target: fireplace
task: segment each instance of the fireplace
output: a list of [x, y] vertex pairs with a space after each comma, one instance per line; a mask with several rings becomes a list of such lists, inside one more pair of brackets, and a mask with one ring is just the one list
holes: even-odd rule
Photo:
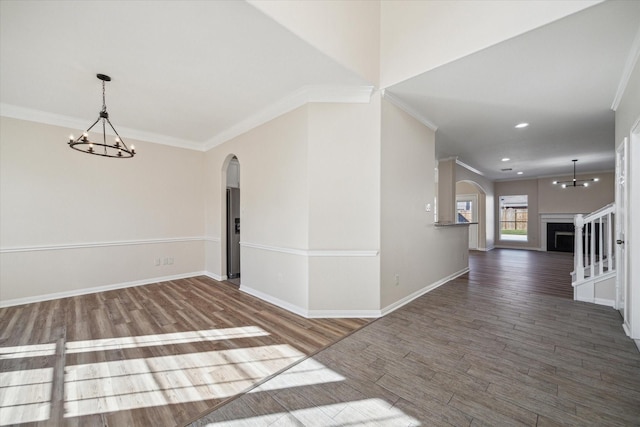
[[[575, 227], [573, 223], [560, 222], [562, 223], [546, 222], [546, 232], [543, 236], [546, 238], [546, 251], [568, 252], [573, 253], [575, 242]], [[583, 231], [583, 253], [587, 254], [592, 252], [589, 245], [591, 233], [595, 234], [595, 241], [598, 241], [600, 233], [599, 227], [593, 227], [586, 225]], [[599, 245], [595, 245], [593, 251], [597, 256], [600, 251]]]
[[575, 226], [571, 223], [553, 223], [547, 223], [546, 236], [546, 244], [547, 242], [546, 250], [550, 251], [567, 252], [574, 253], [574, 232]]

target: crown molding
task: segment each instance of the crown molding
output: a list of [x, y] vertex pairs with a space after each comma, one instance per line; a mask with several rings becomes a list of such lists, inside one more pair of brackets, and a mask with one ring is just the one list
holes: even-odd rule
[[[57, 126], [80, 130], [85, 130], [90, 123], [90, 121], [73, 117], [55, 114], [33, 109], [26, 108], [4, 103], [0, 103], [0, 115], [6, 117]], [[199, 151], [203, 151], [202, 144], [194, 141], [181, 139], [119, 126], [118, 128], [120, 135], [124, 138], [137, 140]], [[112, 136], [116, 136], [110, 129], [106, 129], [106, 133]]]
[[439, 128], [420, 113], [412, 107], [407, 104], [396, 96], [391, 93], [388, 90], [384, 89], [382, 91], [382, 96], [396, 106], [411, 116], [430, 129], [434, 132]]
[[[186, 140], [129, 128], [118, 127], [120, 135], [124, 138], [132, 139], [199, 151], [206, 151], [290, 111], [308, 103], [369, 103], [373, 92], [373, 86], [305, 86], [287, 97], [230, 127], [203, 143], [190, 140]], [[0, 103], [0, 115], [7, 117], [75, 129], [84, 130], [90, 123], [86, 120], [17, 106], [9, 104]], [[115, 136], [110, 131], [106, 133]]]
[[457, 163], [458, 156], [450, 156], [448, 157], [443, 158], [439, 159], [436, 159], [436, 162], [453, 161]]
[[633, 70], [640, 56], [640, 27], [637, 32], [626, 60], [622, 75], [613, 101], [611, 107], [612, 111], [617, 111], [618, 108], [628, 84]]
[[221, 132], [204, 143], [204, 152], [224, 143], [248, 131], [272, 120], [299, 107], [308, 103], [369, 103], [373, 92], [373, 86], [305, 86], [288, 96]]
[[461, 161], [456, 157], [456, 164], [476, 174], [481, 176], [485, 176], [485, 174], [477, 169], [476, 169], [469, 165]]

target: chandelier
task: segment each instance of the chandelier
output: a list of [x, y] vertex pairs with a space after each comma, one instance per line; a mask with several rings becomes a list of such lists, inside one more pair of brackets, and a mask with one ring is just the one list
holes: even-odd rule
[[[97, 74], [97, 78], [102, 81], [102, 108], [97, 119], [81, 136], [76, 139], [71, 135], [68, 143], [71, 148], [82, 152], [106, 157], [121, 158], [130, 158], [136, 155], [134, 145], [129, 149], [111, 123], [109, 119], [109, 115], [107, 111], [105, 99], [105, 82], [112, 80], [109, 76], [102, 74]], [[89, 131], [101, 121], [102, 123], [102, 140], [98, 142], [89, 139]], [[106, 127], [107, 123], [114, 133], [116, 137], [113, 143], [107, 143]]]
[[575, 187], [588, 187], [589, 182], [595, 182], [599, 181], [599, 178], [595, 178], [576, 180], [576, 164], [579, 159], [573, 159], [573, 179], [570, 181], [553, 181], [553, 185], [561, 185], [562, 188]]

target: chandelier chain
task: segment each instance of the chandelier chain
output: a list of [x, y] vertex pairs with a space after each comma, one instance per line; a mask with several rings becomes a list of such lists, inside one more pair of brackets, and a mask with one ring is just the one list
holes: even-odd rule
[[107, 108], [106, 109], [106, 104], [105, 87], [105, 82], [103, 79], [102, 84], [102, 100], [103, 98], [102, 112], [106, 112]]

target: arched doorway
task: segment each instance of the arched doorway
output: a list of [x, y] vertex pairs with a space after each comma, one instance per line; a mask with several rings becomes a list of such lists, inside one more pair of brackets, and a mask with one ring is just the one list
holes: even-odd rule
[[222, 239], [222, 251], [223, 273], [227, 280], [239, 286], [241, 278], [240, 223], [241, 210], [240, 205], [240, 164], [238, 158], [234, 155], [229, 155], [224, 163], [222, 172], [223, 196], [222, 228], [221, 233]]

